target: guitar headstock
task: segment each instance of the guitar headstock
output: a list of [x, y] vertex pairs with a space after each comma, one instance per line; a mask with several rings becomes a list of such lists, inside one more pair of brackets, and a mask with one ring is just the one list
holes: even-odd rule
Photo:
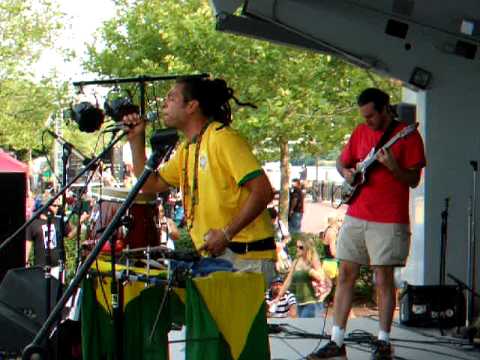
[[417, 121], [416, 123], [409, 125], [397, 133], [397, 134], [399, 138], [404, 137], [416, 130], [419, 125]]

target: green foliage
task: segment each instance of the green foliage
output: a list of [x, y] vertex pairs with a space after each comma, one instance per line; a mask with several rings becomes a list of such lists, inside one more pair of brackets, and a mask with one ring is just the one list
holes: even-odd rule
[[0, 107], [2, 111], [0, 115], [0, 147], [26, 153], [27, 151], [40, 149], [40, 131], [51, 112], [58, 108], [61, 99], [66, 90], [63, 84], [56, 84], [51, 77], [40, 80], [34, 80], [33, 66], [44, 49], [51, 47], [56, 36], [61, 28], [60, 22], [61, 16], [56, 7], [50, 0], [9, 0], [0, 3]]
[[354, 297], [355, 302], [364, 304], [367, 303], [375, 303], [377, 299], [374, 299], [375, 293], [373, 279], [373, 272], [371, 268], [367, 266], [362, 266], [360, 269], [360, 273], [356, 283]]
[[[361, 88], [373, 85], [372, 81], [382, 82], [380, 79], [330, 56], [280, 46], [265, 42], [214, 31], [214, 21], [207, 3], [199, 0], [176, 1], [172, 0], [140, 0], [133, 3], [126, 1], [118, 1], [118, 16], [106, 24], [97, 38], [103, 49], [97, 51], [93, 45], [89, 47], [88, 69], [109, 76], [131, 76], [135, 74], [182, 74], [200, 72], [207, 72], [216, 77], [223, 77], [235, 90], [238, 98], [256, 103], [260, 108], [254, 111], [244, 108], [236, 109], [234, 126], [244, 133], [255, 146], [259, 156], [264, 159], [278, 159], [279, 145], [286, 140], [294, 140], [293, 154], [322, 154], [339, 147], [345, 135], [351, 131], [356, 118], [355, 96]], [[158, 88], [158, 93], [165, 89], [165, 83]]]

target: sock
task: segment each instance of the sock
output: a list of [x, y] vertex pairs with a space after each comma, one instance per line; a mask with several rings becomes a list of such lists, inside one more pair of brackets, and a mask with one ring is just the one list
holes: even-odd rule
[[389, 343], [390, 339], [390, 333], [386, 332], [382, 330], [380, 330], [378, 334], [378, 340], [385, 341], [387, 343]]
[[332, 331], [331, 340], [334, 341], [337, 345], [337, 346], [341, 347], [343, 344], [344, 343], [345, 329], [341, 329], [339, 326], [335, 325], [332, 327]]

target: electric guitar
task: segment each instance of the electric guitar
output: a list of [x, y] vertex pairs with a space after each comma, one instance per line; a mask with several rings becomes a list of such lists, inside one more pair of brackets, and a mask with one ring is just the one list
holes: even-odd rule
[[358, 192], [362, 185], [365, 184], [366, 180], [367, 171], [371, 165], [375, 163], [378, 154], [381, 150], [385, 150], [392, 146], [396, 142], [414, 132], [418, 126], [418, 122], [406, 127], [393, 136], [388, 142], [375, 152], [375, 147], [373, 147], [366, 157], [360, 162], [356, 164], [356, 168], [353, 177], [353, 181], [350, 183], [345, 180], [341, 186], [340, 202], [337, 207], [343, 204], [349, 204], [353, 198]]

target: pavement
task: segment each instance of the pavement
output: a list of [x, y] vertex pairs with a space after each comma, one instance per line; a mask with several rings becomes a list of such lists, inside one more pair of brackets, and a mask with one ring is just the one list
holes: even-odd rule
[[[392, 328], [391, 337], [395, 360], [480, 360], [480, 349], [475, 349], [464, 340], [440, 335], [438, 329], [410, 328], [400, 325], [396, 320]], [[271, 360], [304, 360], [308, 354], [322, 346], [328, 342], [332, 322], [330, 317], [308, 319], [269, 319], [269, 324], [277, 324], [278, 333], [271, 333], [269, 337], [271, 356]], [[369, 360], [371, 355], [370, 336], [376, 337], [378, 330], [378, 319], [372, 316], [351, 319], [347, 325], [346, 342], [348, 360]], [[186, 335], [185, 328], [180, 331], [173, 331], [169, 333], [171, 359], [185, 359], [185, 345], [184, 340]]]
[[340, 208], [336, 209], [332, 207], [330, 201], [314, 202], [307, 198], [304, 204], [304, 213], [301, 227], [301, 231], [307, 233], [317, 234], [325, 229], [327, 225], [328, 217], [344, 216], [347, 209], [347, 205], [342, 205]]

